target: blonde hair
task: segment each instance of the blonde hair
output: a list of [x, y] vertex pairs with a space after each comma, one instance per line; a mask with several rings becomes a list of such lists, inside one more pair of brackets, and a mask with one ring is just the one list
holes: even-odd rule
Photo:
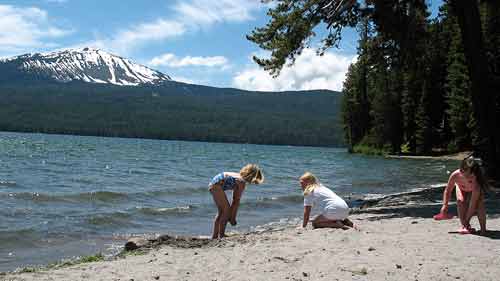
[[306, 196], [312, 192], [313, 192], [314, 189], [319, 186], [319, 182], [317, 178], [310, 172], [306, 172], [298, 179], [301, 181], [307, 181], [308, 183], [304, 190], [303, 195]]
[[240, 173], [241, 177], [247, 182], [253, 184], [259, 184], [263, 183], [264, 179], [264, 176], [262, 171], [258, 165], [254, 164], [248, 164], [242, 168], [239, 173]]

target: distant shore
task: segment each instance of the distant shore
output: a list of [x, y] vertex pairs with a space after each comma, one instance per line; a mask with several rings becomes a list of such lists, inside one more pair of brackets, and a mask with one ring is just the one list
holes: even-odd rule
[[435, 156], [427, 156], [407, 155], [389, 155], [385, 156], [388, 158], [407, 159], [430, 159], [451, 160], [462, 160], [473, 152], [469, 151], [463, 151], [465, 152], [461, 152], [450, 154]]
[[[330, 229], [303, 229], [295, 225], [283, 226], [258, 232], [239, 234], [220, 241], [199, 239], [187, 242], [182, 239], [170, 239], [144, 252], [132, 252], [124, 258], [75, 265], [67, 267], [24, 273], [11, 273], [1, 276], [1, 280], [142, 280], [355, 280], [498, 280], [500, 259], [500, 208], [496, 205], [499, 194], [492, 194], [487, 201], [489, 233], [485, 236], [456, 234], [459, 220], [435, 221], [430, 217], [441, 207], [437, 198], [443, 187], [433, 187], [411, 192], [388, 196], [374, 200], [370, 204], [355, 211], [351, 217], [362, 231]], [[477, 220], [473, 219], [473, 226], [477, 228]]]

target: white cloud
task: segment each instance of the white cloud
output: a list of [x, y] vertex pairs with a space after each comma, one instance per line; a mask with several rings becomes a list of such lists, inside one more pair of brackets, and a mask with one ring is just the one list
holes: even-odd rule
[[223, 68], [227, 67], [228, 61], [224, 56], [215, 56], [203, 57], [199, 56], [197, 57], [187, 56], [183, 58], [178, 58], [176, 55], [169, 53], [153, 58], [148, 65], [155, 66], [165, 66], [177, 68], [180, 67], [196, 66], [217, 67], [223, 67]]
[[340, 91], [349, 66], [356, 58], [356, 56], [344, 56], [328, 52], [319, 57], [313, 49], [305, 49], [295, 62], [294, 66], [288, 67], [284, 67], [281, 72], [280, 76], [274, 78], [267, 72], [254, 65], [238, 73], [233, 79], [233, 86], [239, 88], [248, 90], [267, 91], [307, 90], [320, 89], [327, 89]]
[[241, 22], [251, 20], [253, 19], [252, 12], [259, 9], [265, 5], [258, 0], [193, 0], [191, 1], [178, 1], [174, 8], [179, 17], [186, 20], [186, 24], [204, 25], [225, 22]]
[[51, 3], [55, 3], [60, 4], [65, 3], [69, 0], [45, 0], [46, 2]]
[[53, 47], [57, 45], [49, 40], [69, 35], [72, 31], [63, 29], [52, 25], [47, 12], [38, 8], [33, 7], [25, 8], [20, 8], [8, 5], [0, 5], [0, 52], [4, 53], [25, 51], [25, 49], [36, 48]]
[[129, 55], [130, 52], [155, 41], [160, 41], [183, 35], [188, 31], [223, 22], [240, 22], [253, 19], [252, 12], [266, 5], [257, 0], [192, 0], [190, 1], [177, 1], [173, 8], [174, 13], [168, 20], [164, 18], [160, 18], [152, 22], [145, 22], [117, 32], [114, 36], [108, 38], [98, 39], [88, 42], [77, 45], [79, 46], [88, 46], [107, 50], [124, 55]]
[[107, 50], [122, 55], [127, 55], [132, 51], [140, 47], [156, 41], [156, 42], [179, 36], [180, 36], [186, 32], [185, 25], [179, 22], [161, 19], [156, 19], [158, 20], [138, 24], [127, 29], [120, 30], [113, 36], [109, 38], [99, 39], [82, 43], [76, 45], [76, 47], [92, 47]]
[[[214, 24], [226, 22], [241, 22], [253, 19], [252, 13], [264, 7], [268, 7], [270, 4], [264, 4], [257, 0], [177, 0], [172, 6], [170, 17], [161, 17], [153, 21], [140, 23], [118, 31], [114, 33], [115, 35], [102, 37], [96, 36], [95, 39], [73, 45], [67, 47], [91, 47], [105, 50], [125, 56], [130, 56], [131, 53], [153, 42], [160, 42], [174, 37], [178, 37], [183, 35], [189, 31], [197, 31], [198, 29], [208, 27]], [[221, 58], [217, 57], [214, 61], [206, 61], [207, 58], [203, 58], [193, 57], [190, 62], [188, 58], [183, 59], [186, 65], [213, 64], [221, 64]], [[53, 2], [64, 2], [69, 0], [45, 0]]]
[[160, 19], [159, 19], [153, 22], [143, 23], [138, 25], [128, 30], [124, 30], [119, 32], [114, 39], [118, 43], [130, 43], [134, 44], [138, 42], [151, 41], [155, 41], [173, 37], [181, 35], [185, 32], [185, 27], [182, 23]]

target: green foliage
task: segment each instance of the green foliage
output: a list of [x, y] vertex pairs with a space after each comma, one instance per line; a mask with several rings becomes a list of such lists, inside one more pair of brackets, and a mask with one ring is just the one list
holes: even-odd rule
[[457, 150], [464, 149], [470, 149], [472, 143], [472, 139], [471, 133], [474, 129], [468, 126], [473, 124], [473, 113], [471, 97], [471, 86], [462, 43], [461, 35], [458, 24], [453, 17], [448, 17], [446, 20], [447, 27], [451, 37], [447, 60], [446, 93], [448, 107], [446, 113], [448, 114], [450, 127], [452, 132], [455, 137], [451, 141]]
[[367, 155], [376, 155], [383, 156], [389, 154], [389, 151], [384, 149], [377, 148], [369, 145], [359, 144], [358, 144], [353, 147], [353, 152]]
[[341, 112], [342, 112], [342, 120], [345, 133], [345, 139], [351, 150], [353, 145], [359, 142], [369, 130], [370, 126], [370, 118], [369, 113], [370, 107], [368, 97], [368, 58], [367, 54], [368, 42], [370, 34], [370, 28], [368, 22], [364, 21], [360, 27], [362, 35], [360, 42], [360, 47], [358, 51], [360, 54], [357, 62], [350, 65], [343, 86], [343, 96]]
[[80, 257], [75, 259], [65, 260], [60, 261], [58, 262], [52, 263], [46, 266], [32, 267], [25, 267], [19, 270], [17, 270], [17, 272], [22, 273], [33, 273], [37, 272], [51, 269], [67, 267], [80, 264], [96, 262], [104, 261], [104, 257], [105, 256], [100, 253], [98, 253], [98, 254]]
[[[476, 63], [476, 70], [489, 67], [497, 79], [487, 83], [500, 86], [500, 1], [484, 1], [481, 8], [484, 38], [489, 65], [477, 67], [477, 62], [466, 62], [461, 32], [468, 29], [468, 25], [459, 27], [455, 15], [451, 14], [448, 7], [449, 3], [458, 4], [458, 0], [445, 1], [436, 19], [430, 19], [426, 0], [387, 1], [383, 0], [366, 1], [318, 0], [276, 0], [277, 6], [269, 11], [270, 21], [265, 27], [258, 28], [247, 38], [272, 53], [269, 59], [255, 59], [263, 68], [276, 75], [285, 63], [291, 63], [314, 35], [313, 28], [323, 23], [329, 28], [331, 39], [323, 41], [324, 45], [318, 49], [320, 53], [339, 42], [341, 28], [357, 25], [361, 38], [358, 49], [358, 61], [351, 65], [343, 85], [342, 116], [344, 138], [351, 151], [368, 151], [367, 147], [395, 152], [427, 154], [437, 149], [470, 149], [472, 145], [495, 141], [493, 133], [480, 135], [477, 129], [489, 126], [486, 120], [493, 120], [500, 112], [500, 93], [477, 93], [473, 95], [468, 71]], [[478, 106], [485, 100], [492, 100], [497, 115], [491, 110], [492, 106], [488, 104], [488, 109]], [[500, 152], [500, 133], [497, 132], [496, 147]], [[478, 121], [476, 116], [487, 116]], [[491, 99], [485, 99], [491, 95], [496, 95]], [[478, 52], [472, 48], [469, 53]], [[497, 159], [500, 164], [500, 154]]]
[[77, 260], [74, 264], [90, 263], [95, 262], [103, 261], [104, 260], [104, 256], [100, 253], [99, 254], [87, 256], [82, 257]]
[[[341, 37], [341, 31], [344, 26], [349, 26], [354, 27], [357, 23], [357, 16], [358, 10], [356, 5], [351, 6], [349, 2], [341, 5], [327, 5], [329, 1], [319, 0], [276, 0], [276, 6], [268, 11], [268, 15], [271, 19], [269, 23], [264, 27], [257, 28], [252, 31], [250, 35], [247, 35], [247, 39], [257, 44], [261, 48], [265, 50], [271, 51], [271, 58], [259, 58], [254, 56], [254, 61], [273, 75], [278, 75], [283, 66], [289, 61], [293, 63], [296, 58], [308, 44], [308, 38], [314, 36], [314, 28], [321, 23], [328, 24], [330, 33], [323, 39], [323, 46], [319, 52], [337, 44]], [[332, 21], [328, 19], [333, 12], [342, 16], [337, 18], [337, 21]]]
[[406, 154], [410, 153], [410, 148], [409, 143], [405, 143], [401, 145], [400, 152], [404, 154]]
[[121, 137], [135, 137], [161, 139], [270, 144], [335, 146], [343, 145], [340, 123], [340, 94], [329, 91], [320, 91], [273, 93], [251, 92], [233, 89], [220, 89], [172, 82], [160, 87], [126, 87], [73, 83], [65, 84], [59, 83], [49, 84], [40, 82], [24, 84], [0, 84], [0, 130]]

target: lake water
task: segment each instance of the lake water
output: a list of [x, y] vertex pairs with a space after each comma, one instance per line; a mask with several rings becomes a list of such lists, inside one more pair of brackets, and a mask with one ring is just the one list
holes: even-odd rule
[[0, 271], [9, 271], [21, 266], [45, 264], [62, 259], [99, 252], [112, 253], [119, 250], [130, 235], [165, 233], [199, 235], [210, 235], [216, 208], [207, 189], [208, 182], [216, 174], [223, 171], [238, 171], [245, 163], [257, 163], [264, 169], [265, 183], [259, 186], [249, 186], [242, 198], [237, 227], [228, 226], [228, 231], [246, 231], [258, 226], [300, 218], [302, 214], [302, 198], [297, 178], [306, 171], [314, 172], [323, 183], [345, 198], [352, 205], [358, 199], [370, 196], [398, 192], [445, 182], [447, 178], [447, 171], [455, 169], [457, 165], [455, 161], [392, 159], [348, 154], [345, 148], [298, 147], [132, 139], [33, 134], [0, 133], [0, 253]]

